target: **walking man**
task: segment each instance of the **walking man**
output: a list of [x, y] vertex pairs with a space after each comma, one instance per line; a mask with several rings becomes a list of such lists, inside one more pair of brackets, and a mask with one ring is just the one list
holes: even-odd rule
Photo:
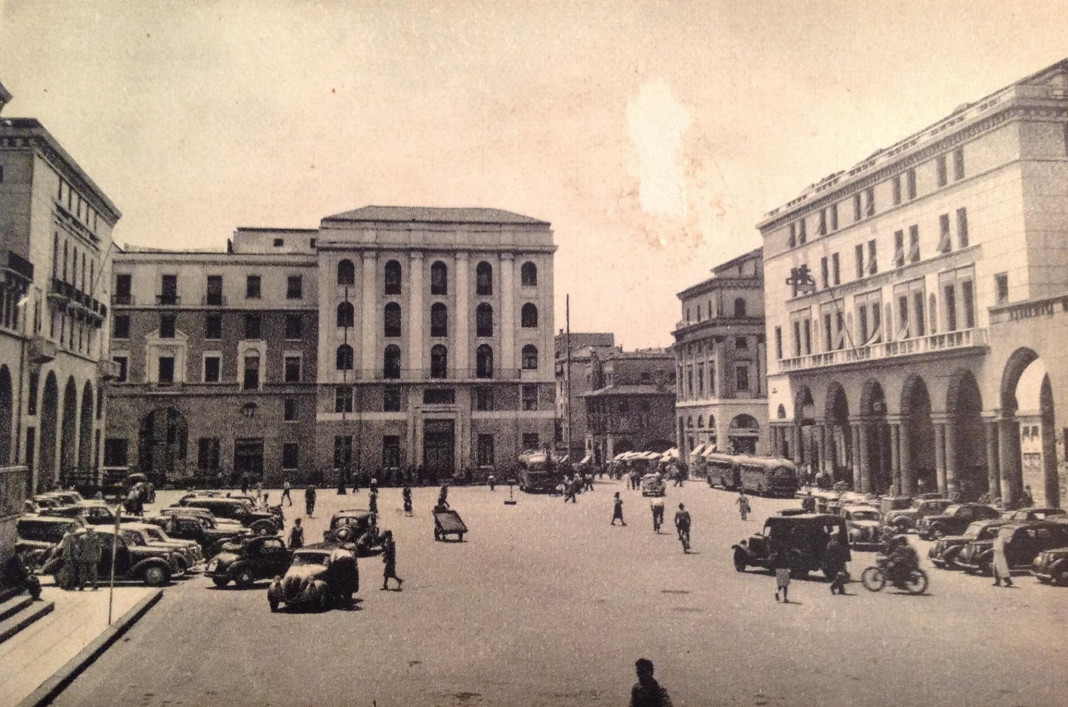
[[369, 509], [371, 513], [377, 515], [378, 513], [378, 493], [376, 489], [372, 487], [369, 493]]
[[296, 518], [290, 532], [289, 541], [289, 546], [291, 550], [296, 550], [302, 548], [304, 545], [304, 534], [301, 518]]
[[674, 518], [674, 522], [678, 535], [680, 541], [683, 547], [684, 553], [688, 553], [690, 545], [690, 532], [691, 520], [689, 512], [685, 510], [684, 504], [680, 503]]
[[654, 666], [651, 660], [641, 658], [636, 661], [636, 670], [638, 681], [632, 688], [630, 707], [672, 707], [672, 703], [668, 693], [654, 678]]
[[620, 496], [620, 492], [615, 492], [614, 499], [614, 507], [611, 525], [615, 525], [617, 519], [619, 520], [622, 526], [626, 526], [623, 516], [623, 502]]
[[496, 480], [494, 474], [490, 473], [487, 478], [487, 481], [491, 492], [495, 491]]
[[92, 525], [86, 527], [85, 533], [81, 537], [82, 546], [80, 556], [80, 565], [78, 573], [79, 579], [79, 589], [83, 588], [86, 582], [90, 582], [94, 591], [98, 589], [98, 565], [101, 558], [102, 548], [100, 536], [94, 530]]
[[396, 552], [395, 543], [393, 539], [392, 531], [385, 531], [383, 538], [383, 549], [382, 556], [384, 564], [383, 585], [381, 589], [388, 590], [388, 582], [390, 578], [395, 579], [397, 583], [397, 589], [399, 592], [404, 580], [396, 575]]
[[569, 500], [573, 503], [577, 503], [576, 495], [577, 491], [577, 483], [575, 479], [571, 477], [566, 477], [563, 483], [565, 492], [564, 499], [565, 504]]
[[739, 507], [740, 516], [743, 521], [747, 520], [747, 516], [751, 509], [749, 503], [748, 497], [745, 495], [744, 490], [740, 490], [736, 502]]
[[286, 501], [288, 501], [288, 505], [292, 506], [293, 504], [290, 493], [291, 493], [291, 489], [290, 482], [286, 479], [283, 484], [283, 489], [281, 498], [280, 505]]
[[994, 581], [992, 586], [1000, 586], [1003, 579], [1006, 587], [1013, 587], [1010, 568], [1008, 564], [1005, 552], [1006, 547], [1006, 543], [1011, 537], [1014, 529], [1010, 527], [1008, 528], [1003, 528], [998, 531], [993, 543], [993, 560], [992, 569]]
[[832, 594], [846, 594], [845, 588], [845, 584], [848, 578], [846, 570], [846, 549], [840, 541], [836, 533], [831, 537], [828, 543], [826, 556], [827, 564], [833, 575], [832, 581], [830, 585], [830, 590]]
[[311, 517], [312, 518], [316, 502], [316, 485], [312, 483], [305, 488], [305, 494], [306, 516]]
[[406, 483], [402, 490], [403, 506], [403, 511], [406, 516], [412, 516], [413, 505], [412, 502], [412, 490]]

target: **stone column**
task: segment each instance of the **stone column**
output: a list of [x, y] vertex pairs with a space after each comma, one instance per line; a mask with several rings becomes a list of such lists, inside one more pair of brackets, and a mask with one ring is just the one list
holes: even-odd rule
[[[424, 355], [424, 349], [423, 326], [424, 318], [428, 316], [424, 304], [424, 266], [423, 253], [418, 251], [412, 251], [409, 258], [409, 303], [406, 311], [402, 315], [407, 319], [408, 329], [408, 351], [402, 355], [402, 367], [419, 370], [428, 368], [428, 360]], [[425, 378], [429, 377], [429, 371], [422, 371], [413, 375]], [[405, 367], [403, 363], [405, 360], [409, 363]]]
[[913, 495], [916, 491], [916, 471], [913, 465], [911, 454], [911, 429], [907, 421], [898, 426], [899, 438], [899, 459], [901, 471], [901, 493], [907, 495]]
[[850, 446], [853, 475], [852, 481], [853, 485], [853, 490], [859, 490], [861, 485], [860, 448], [861, 427], [860, 424], [851, 424], [851, 446]]
[[826, 426], [819, 424], [816, 428], [816, 438], [815, 443], [818, 459], [818, 469], [815, 465], [812, 469], [812, 473], [816, 474], [823, 470], [827, 470], [827, 451], [825, 435]]
[[986, 420], [984, 425], [986, 448], [986, 458], [988, 474], [988, 490], [991, 500], [1001, 495], [1000, 480], [1000, 462], [998, 450], [998, 425], [996, 421]]
[[954, 494], [959, 494], [960, 490], [958, 474], [960, 464], [958, 447], [960, 422], [957, 417], [947, 418], [945, 429], [945, 458], [946, 480], [946, 492], [949, 498], [954, 498]]
[[837, 464], [837, 453], [835, 435], [835, 427], [832, 423], [823, 427], [823, 435], [824, 463], [822, 468], [833, 478]]
[[893, 493], [900, 495], [903, 493], [903, 483], [901, 467], [900, 440], [900, 431], [901, 425], [896, 422], [890, 424], [890, 452], [892, 483]]
[[1011, 417], [1003, 417], [998, 420], [998, 441], [1001, 494], [1002, 501], [1005, 508], [1013, 508], [1022, 491], [1022, 474], [1019, 444], [1019, 429], [1013, 413]]
[[871, 443], [870, 437], [872, 431], [870, 423], [862, 423], [858, 425], [859, 431], [858, 449], [860, 458], [859, 462], [860, 466], [860, 488], [857, 490], [861, 493], [867, 493], [871, 492], [872, 477], [871, 473], [869, 444]]
[[380, 321], [381, 309], [376, 292], [376, 266], [377, 256], [374, 251], [364, 251], [362, 255], [362, 293], [361, 300], [355, 308], [361, 324], [361, 370], [356, 377], [366, 379], [373, 376], [375, 371], [382, 372], [376, 345], [376, 324]]
[[455, 299], [455, 309], [449, 312], [450, 339], [453, 343], [454, 352], [451, 357], [454, 368], [462, 371], [461, 377], [475, 378], [470, 371], [475, 368], [474, 362], [470, 360], [469, 343], [469, 325], [474, 316], [474, 312], [470, 308], [470, 302], [469, 297], [472, 285], [469, 281], [469, 267], [468, 254], [464, 252], [456, 253], [454, 285]]
[[501, 359], [500, 367], [506, 376], [520, 367], [516, 363], [514, 350], [517, 333], [515, 322], [514, 285], [514, 257], [512, 253], [501, 253], [500, 272], [501, 303], [499, 340], [501, 347]]
[[934, 424], [935, 432], [936, 477], [937, 490], [945, 497], [948, 492], [946, 481], [945, 454], [945, 423], [939, 422]]
[[791, 427], [792, 441], [792, 458], [796, 465], [800, 467], [803, 462], [801, 426], [797, 424], [793, 424]]

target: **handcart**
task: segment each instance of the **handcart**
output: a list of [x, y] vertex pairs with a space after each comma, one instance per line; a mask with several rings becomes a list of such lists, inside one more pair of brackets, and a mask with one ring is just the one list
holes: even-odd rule
[[435, 523], [434, 530], [434, 535], [435, 541], [444, 541], [448, 535], [456, 535], [459, 542], [462, 542], [464, 535], [468, 529], [456, 511], [452, 510], [435, 510], [433, 513]]

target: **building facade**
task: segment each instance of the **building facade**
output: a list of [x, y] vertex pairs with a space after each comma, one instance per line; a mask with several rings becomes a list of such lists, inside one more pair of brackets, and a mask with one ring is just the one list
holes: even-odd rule
[[763, 255], [760, 248], [713, 268], [712, 277], [679, 293], [683, 317], [674, 330], [676, 363], [676, 432], [681, 455], [685, 459], [698, 447], [714, 447], [723, 452], [748, 454], [769, 453], [768, 435], [766, 345], [764, 315]]
[[616, 351], [607, 354], [603, 360], [593, 355], [593, 390], [584, 394], [586, 423], [585, 453], [591, 456], [592, 463], [597, 466], [605, 465], [618, 454], [628, 451], [665, 451], [675, 445], [675, 354], [669, 349], [649, 349], [630, 352]]
[[230, 483], [243, 474], [267, 480], [348, 480], [352, 475], [421, 467], [440, 476], [478, 467], [514, 464], [520, 449], [547, 445], [553, 436], [554, 380], [546, 355], [553, 343], [553, 237], [548, 223], [498, 210], [367, 207], [325, 218], [318, 229], [238, 229], [227, 253], [169, 253], [127, 250], [116, 263], [116, 292], [122, 292], [112, 354], [127, 380], [113, 387], [125, 404], [108, 429], [109, 463], [133, 466], [157, 478], [197, 478]]
[[587, 333], [581, 332], [565, 333], [561, 330], [555, 338], [556, 420], [555, 446], [577, 462], [585, 456], [586, 420], [583, 395], [593, 390], [594, 368], [600, 364], [598, 359], [615, 350], [613, 333]]
[[987, 493], [1015, 505], [1028, 479], [1035, 502], [1059, 505], [1064, 491], [1063, 421], [1068, 371], [1063, 359], [1064, 336], [1019, 323], [1031, 311], [1055, 310], [1068, 284], [1068, 61], [1062, 61], [980, 100], [961, 107], [951, 115], [807, 189], [800, 197], [773, 211], [758, 225], [764, 240], [768, 342], [770, 347], [769, 405], [775, 449], [865, 491], [936, 491], [971, 499]]
[[[122, 214], [39, 121], [28, 118], [1, 118], [0, 123], [0, 273], [0, 466], [17, 465], [28, 467], [26, 490], [31, 493], [97, 470], [106, 415], [104, 385], [111, 372], [108, 355], [108, 336], [112, 230]], [[0, 108], [11, 96], [0, 87]]]

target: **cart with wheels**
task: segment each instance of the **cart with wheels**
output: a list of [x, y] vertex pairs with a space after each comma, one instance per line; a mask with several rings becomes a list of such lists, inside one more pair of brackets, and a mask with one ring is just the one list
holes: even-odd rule
[[452, 510], [435, 510], [433, 513], [435, 523], [434, 530], [434, 537], [436, 541], [444, 541], [448, 535], [456, 535], [459, 542], [462, 542], [464, 535], [468, 529], [456, 511]]

